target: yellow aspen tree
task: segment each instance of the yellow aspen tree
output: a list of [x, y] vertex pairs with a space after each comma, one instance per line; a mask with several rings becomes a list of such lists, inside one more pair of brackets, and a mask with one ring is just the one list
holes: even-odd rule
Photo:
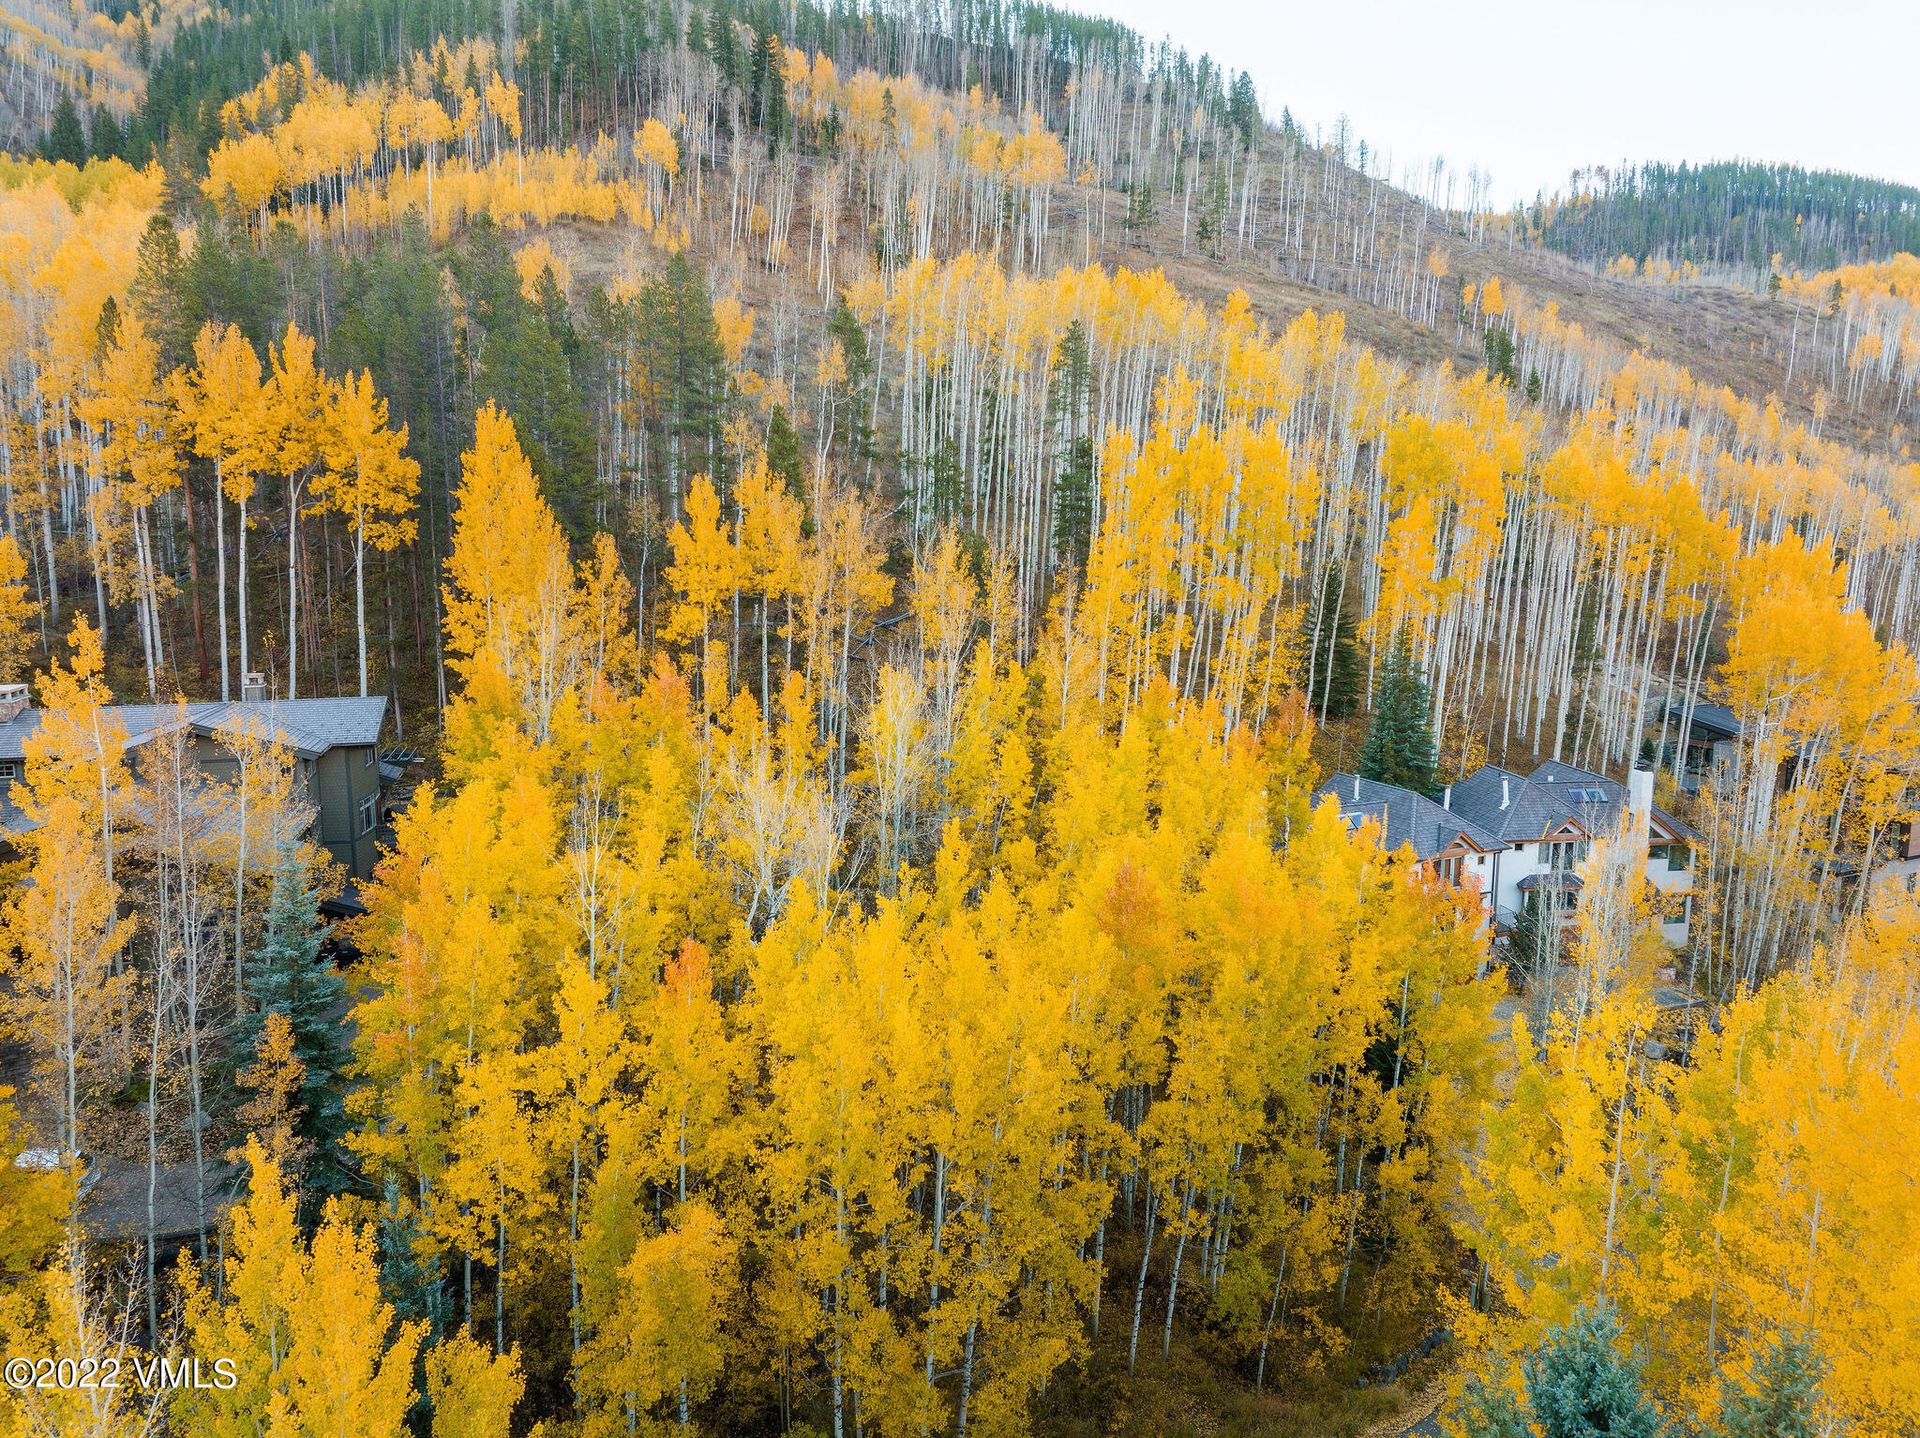
[[662, 628], [663, 637], [678, 642], [700, 641], [701, 698], [710, 713], [724, 708], [729, 696], [729, 680], [724, 651], [715, 649], [714, 618], [734, 597], [741, 587], [741, 559], [722, 520], [718, 495], [705, 475], [694, 478], [686, 499], [686, 521], [675, 525], [669, 537], [675, 559], [664, 575], [680, 598]]
[[393, 1308], [380, 1295], [373, 1237], [330, 1209], [308, 1244], [295, 1221], [295, 1196], [280, 1170], [257, 1143], [249, 1143], [246, 1157], [253, 1171], [247, 1200], [233, 1211], [233, 1235], [219, 1280], [190, 1263], [182, 1266], [183, 1344], [208, 1372], [221, 1359], [230, 1364], [233, 1383], [174, 1389], [171, 1416], [179, 1429], [212, 1438], [243, 1438], [271, 1428], [297, 1432], [349, 1432], [369, 1438], [402, 1438], [414, 1399], [413, 1367], [426, 1325], [396, 1322]]
[[117, 1023], [132, 977], [116, 961], [138, 924], [133, 915], [119, 915], [119, 891], [110, 879], [96, 819], [75, 795], [56, 793], [50, 803], [35, 806], [40, 822], [25, 837], [29, 882], [20, 888], [6, 914], [10, 953], [5, 969], [9, 987], [4, 1010], [10, 1029], [30, 1042], [56, 1100], [59, 1146], [70, 1155], [82, 1150], [81, 1117], [88, 1087], [97, 1078], [115, 1085], [132, 1058], [122, 1045]]
[[[107, 1299], [103, 1273], [96, 1270], [76, 1238], [59, 1251], [36, 1274], [0, 1289], [0, 1361], [32, 1364], [50, 1358], [73, 1362], [73, 1372], [111, 1374], [116, 1360], [131, 1377], [127, 1356], [136, 1342], [132, 1305], [116, 1306]], [[27, 1438], [56, 1434], [61, 1438], [144, 1438], [158, 1427], [165, 1390], [144, 1391], [125, 1381], [121, 1385], [44, 1384], [9, 1383], [0, 1389], [0, 1433]]]
[[512, 1431], [512, 1416], [524, 1393], [526, 1383], [516, 1354], [497, 1356], [463, 1334], [454, 1334], [429, 1347], [425, 1357], [426, 1395], [432, 1414], [430, 1438], [508, 1438]]
[[297, 698], [300, 639], [299, 601], [302, 551], [299, 520], [304, 509], [307, 486], [325, 453], [331, 385], [315, 366], [315, 340], [290, 323], [280, 343], [270, 351], [271, 373], [264, 399], [272, 467], [284, 480], [286, 494], [287, 560], [287, 698]]
[[180, 420], [200, 456], [213, 462], [215, 469], [215, 546], [217, 613], [221, 662], [221, 699], [231, 698], [227, 604], [226, 501], [236, 505], [238, 662], [242, 677], [251, 667], [248, 566], [248, 507], [260, 473], [270, 468], [277, 457], [258, 354], [235, 325], [220, 329], [209, 321], [195, 339], [193, 367], [176, 371], [166, 381]]
[[690, 1425], [692, 1409], [718, 1384], [728, 1356], [727, 1330], [739, 1298], [741, 1255], [718, 1213], [702, 1199], [679, 1205], [665, 1229], [640, 1241], [620, 1273], [590, 1361], [594, 1385], [605, 1405], [589, 1417], [585, 1433], [610, 1437], [624, 1433], [668, 1402], [681, 1429]]
[[317, 508], [343, 516], [353, 538], [359, 693], [368, 695], [365, 564], [368, 547], [386, 553], [412, 541], [418, 529], [413, 513], [418, 488], [419, 464], [405, 452], [408, 428], [389, 429], [386, 400], [374, 392], [369, 372], [363, 371], [356, 377], [350, 374], [334, 387], [322, 445], [324, 463], [312, 481], [311, 494]]
[[0, 682], [18, 682], [26, 671], [29, 654], [35, 643], [32, 625], [39, 608], [29, 591], [26, 557], [11, 534], [0, 536]]
[[443, 621], [452, 664], [472, 694], [509, 700], [532, 736], [543, 740], [551, 729], [555, 709], [578, 679], [582, 657], [572, 579], [573, 571], [564, 534], [543, 498], [508, 417], [490, 402], [477, 414], [474, 445], [462, 458], [462, 482], [456, 497], [452, 551], [447, 561]]

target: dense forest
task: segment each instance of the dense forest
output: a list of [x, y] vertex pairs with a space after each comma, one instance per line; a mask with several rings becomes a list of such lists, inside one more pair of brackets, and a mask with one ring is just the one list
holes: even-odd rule
[[1860, 176], [1784, 165], [1728, 162], [1698, 165], [1652, 163], [1581, 172], [1570, 193], [1523, 208], [1519, 216], [1524, 232], [1548, 247], [1587, 262], [1605, 263], [1623, 255], [1640, 262], [1654, 259], [1769, 272], [1779, 266], [1818, 271], [1920, 251], [1920, 188]]
[[[1896, 1438], [1920, 1427], [1919, 1089], [1920, 474], [1906, 442], [1920, 377], [1913, 192], [1757, 167], [1649, 168], [1520, 217], [1492, 216], [1439, 169], [1393, 181], [1364, 143], [1262, 112], [1247, 75], [1109, 23], [1029, 4], [779, 6], [271, 0], [217, 12], [151, 6], [82, 20], [116, 80], [48, 15], [9, 53], [37, 128], [0, 166], [0, 679], [5, 895], [0, 1001], [0, 1435], [1092, 1434], [1444, 1432]], [[1409, 813], [1444, 826], [1474, 785], [1526, 795], [1531, 771], [1583, 776], [1539, 897], [1505, 910], [1490, 872], [1417, 851]], [[383, 699], [371, 870], [351, 874], [321, 843], [301, 701]], [[1648, 851], [1647, 809], [1586, 810], [1639, 774], [1675, 840]], [[1699, 312], [1681, 262], [1754, 268]]]

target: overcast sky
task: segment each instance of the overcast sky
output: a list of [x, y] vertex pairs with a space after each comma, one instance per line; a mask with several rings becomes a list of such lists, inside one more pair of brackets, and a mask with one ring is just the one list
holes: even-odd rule
[[1356, 137], [1391, 153], [1396, 181], [1406, 162], [1442, 156], [1463, 176], [1470, 164], [1492, 173], [1496, 205], [1563, 187], [1574, 168], [1639, 160], [1757, 159], [1847, 170], [1920, 186], [1920, 0], [1605, 0], [1283, 0], [1068, 0], [1078, 9], [1122, 20], [1154, 42], [1163, 36], [1252, 74], [1270, 116], [1286, 105], [1304, 125], [1330, 128], [1344, 112]]

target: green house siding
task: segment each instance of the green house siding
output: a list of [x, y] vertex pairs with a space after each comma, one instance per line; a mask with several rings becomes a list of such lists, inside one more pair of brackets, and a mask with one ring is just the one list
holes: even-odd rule
[[366, 761], [374, 752], [370, 746], [337, 746], [314, 760], [314, 800], [318, 811], [315, 826], [315, 839], [357, 878], [370, 877], [377, 856], [374, 832], [360, 833], [359, 813], [362, 802], [378, 792], [378, 768]]

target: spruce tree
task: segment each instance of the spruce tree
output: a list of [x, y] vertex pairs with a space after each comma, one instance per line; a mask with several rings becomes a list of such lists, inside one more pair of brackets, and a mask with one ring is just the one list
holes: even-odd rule
[[775, 403], [770, 414], [766, 444], [766, 462], [770, 472], [781, 479], [790, 495], [804, 504], [806, 500], [803, 457], [799, 438], [787, 416], [783, 405]]
[[1424, 679], [1404, 632], [1381, 667], [1375, 691], [1368, 735], [1357, 766], [1362, 777], [1407, 788], [1423, 794], [1432, 793], [1435, 781], [1431, 699]]
[[1525, 1412], [1525, 1405], [1504, 1380], [1502, 1369], [1497, 1367], [1491, 1374], [1470, 1376], [1457, 1403], [1454, 1416], [1461, 1432], [1472, 1438], [1531, 1438], [1531, 1431]]
[[239, 1036], [244, 1049], [251, 1052], [267, 1013], [280, 1012], [287, 1017], [293, 1036], [293, 1053], [306, 1070], [297, 1096], [301, 1113], [294, 1131], [311, 1146], [313, 1157], [309, 1182], [322, 1192], [341, 1192], [349, 1179], [337, 1147], [347, 1128], [341, 1084], [349, 1053], [342, 1026], [347, 986], [324, 951], [326, 929], [319, 917], [319, 901], [300, 844], [283, 843], [276, 864], [262, 938], [247, 969], [248, 1013]]
[[1061, 437], [1060, 466], [1054, 489], [1052, 540], [1056, 554], [1074, 564], [1084, 567], [1090, 548], [1093, 520], [1094, 451], [1088, 414], [1092, 393], [1091, 349], [1083, 326], [1077, 319], [1069, 323], [1059, 343], [1053, 366], [1050, 403]]
[[1658, 1438], [1665, 1430], [1661, 1413], [1643, 1391], [1638, 1360], [1622, 1355], [1615, 1346], [1621, 1328], [1611, 1305], [1604, 1301], [1592, 1307], [1582, 1307], [1568, 1324], [1549, 1333], [1543, 1345], [1524, 1365], [1531, 1415], [1545, 1438]]
[[1347, 593], [1343, 565], [1337, 561], [1328, 567], [1316, 604], [1309, 613], [1310, 701], [1323, 718], [1341, 718], [1351, 713], [1359, 699], [1363, 683], [1355, 613], [1359, 606], [1358, 596]]
[[89, 147], [85, 132], [71, 96], [63, 93], [56, 105], [43, 146], [43, 154], [46, 159], [56, 162], [64, 160], [77, 166], [84, 165], [88, 157]]
[[398, 1177], [387, 1175], [376, 1228], [382, 1294], [393, 1306], [397, 1320], [427, 1322], [429, 1342], [439, 1339], [450, 1316], [437, 1260], [420, 1256], [421, 1225], [416, 1210], [403, 1202]]
[[1822, 1371], [1817, 1354], [1804, 1335], [1789, 1332], [1775, 1340], [1757, 1362], [1752, 1389], [1741, 1389], [1723, 1380], [1722, 1424], [1726, 1438], [1811, 1438], [1816, 1431], [1814, 1409]]

